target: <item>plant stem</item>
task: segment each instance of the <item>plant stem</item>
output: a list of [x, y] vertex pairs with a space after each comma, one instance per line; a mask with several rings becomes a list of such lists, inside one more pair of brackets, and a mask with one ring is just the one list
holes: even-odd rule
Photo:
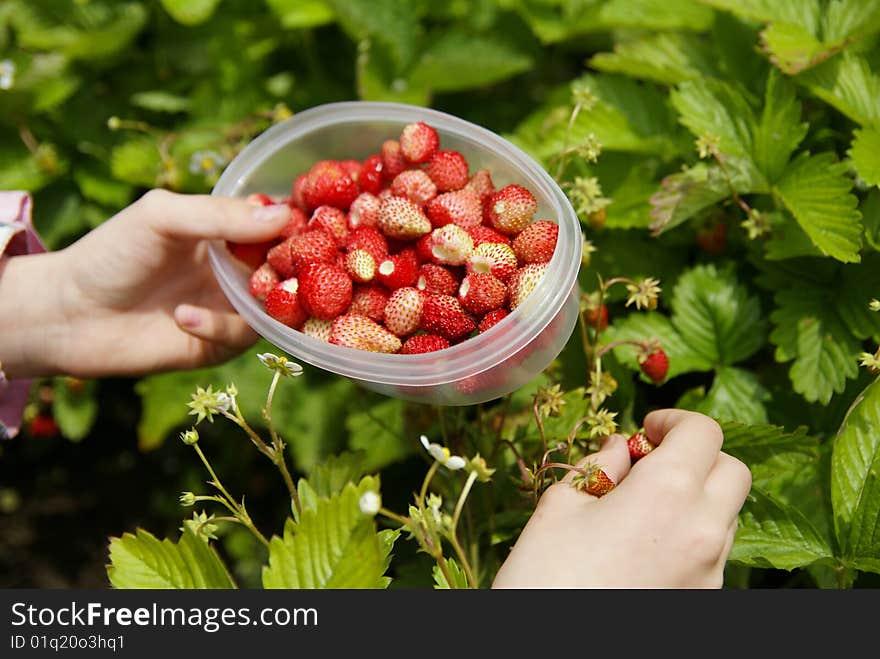
[[457, 589], [453, 581], [449, 572], [448, 565], [442, 551], [431, 555], [433, 555], [450, 589]]
[[403, 526], [408, 526], [411, 521], [407, 518], [402, 516], [386, 508], [381, 507], [377, 513], [380, 514], [394, 521]]
[[455, 507], [452, 519], [452, 531], [455, 535], [457, 528], [458, 522], [466, 500], [474, 483], [477, 478], [477, 472], [471, 472], [459, 497]]
[[475, 578], [469, 562], [466, 555], [458, 541], [454, 533], [449, 538], [450, 544], [452, 544], [454, 550], [465, 573], [470, 588], [474, 589], [478, 589], [478, 584]]
[[417, 502], [420, 509], [423, 508], [428, 489], [430, 482], [438, 470], [440, 463], [435, 460], [432, 464], [427, 473], [423, 482]]

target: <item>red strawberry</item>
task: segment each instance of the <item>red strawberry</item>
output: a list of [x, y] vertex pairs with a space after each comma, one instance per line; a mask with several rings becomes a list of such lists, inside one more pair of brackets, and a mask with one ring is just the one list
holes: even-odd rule
[[511, 245], [511, 240], [506, 236], [489, 227], [482, 225], [471, 227], [466, 227], [466, 229], [473, 238], [475, 247], [483, 243], [491, 243]]
[[724, 252], [727, 242], [728, 225], [724, 222], [717, 222], [712, 225], [698, 231], [696, 237], [697, 242], [701, 249], [707, 253], [713, 255], [718, 255]]
[[528, 226], [537, 209], [537, 202], [533, 194], [525, 188], [514, 184], [503, 188], [487, 198], [486, 218], [493, 228], [503, 233], [510, 234], [517, 234]]
[[364, 192], [359, 195], [351, 205], [348, 217], [348, 227], [353, 230], [363, 227], [372, 227], [377, 225], [379, 217], [379, 211], [381, 203], [375, 195], [368, 192]]
[[[297, 273], [305, 266], [312, 263], [335, 263], [337, 258], [337, 248], [334, 239], [325, 231], [318, 229], [313, 229], [288, 239], [290, 256], [294, 269]], [[285, 274], [273, 263], [272, 265], [283, 275]]]
[[425, 211], [434, 227], [440, 227], [452, 223], [467, 229], [478, 226], [482, 221], [482, 207], [477, 193], [469, 189], [464, 189], [438, 195], [427, 204]]
[[460, 282], [450, 270], [443, 266], [430, 263], [425, 263], [419, 267], [419, 274], [416, 285], [418, 289], [427, 293], [435, 293], [453, 296], [457, 293]]
[[382, 202], [380, 207], [378, 227], [387, 237], [405, 240], [413, 240], [432, 231], [430, 222], [417, 205], [407, 199], [399, 197], [390, 197]]
[[308, 314], [303, 307], [299, 281], [295, 278], [290, 278], [280, 283], [266, 294], [265, 305], [266, 313], [276, 320], [291, 327], [297, 328], [307, 319]]
[[439, 138], [436, 130], [422, 122], [407, 124], [403, 129], [399, 141], [401, 152], [409, 163], [423, 163], [428, 162], [437, 150], [439, 145]]
[[462, 307], [468, 312], [478, 316], [481, 316], [493, 310], [501, 308], [505, 303], [507, 296], [507, 289], [505, 285], [490, 274], [475, 274], [466, 275], [459, 289], [458, 298]]
[[615, 488], [615, 484], [603, 470], [597, 466], [592, 465], [587, 467], [589, 474], [578, 484], [579, 490], [600, 498]]
[[337, 245], [344, 245], [346, 241], [348, 232], [347, 220], [345, 213], [337, 208], [331, 206], [323, 205], [315, 209], [308, 223], [308, 229], [319, 229], [325, 231], [333, 238]]
[[252, 193], [246, 197], [246, 201], [251, 204], [257, 206], [267, 206], [275, 204], [273, 200], [270, 196], [263, 193]]
[[429, 243], [433, 260], [437, 263], [456, 266], [464, 264], [473, 251], [473, 241], [470, 235], [462, 228], [454, 224], [449, 224], [432, 231]]
[[296, 178], [292, 187], [290, 202], [296, 207], [304, 211], [308, 209], [304, 196], [304, 190], [306, 186], [308, 178], [308, 174], [301, 174]]
[[433, 246], [431, 234], [427, 234], [416, 241], [415, 248], [416, 255], [419, 263], [434, 263], [435, 261], [432, 251], [432, 246]]
[[309, 218], [304, 211], [299, 208], [294, 206], [290, 212], [290, 220], [280, 232], [279, 237], [286, 239], [303, 232], [306, 230]]
[[418, 329], [420, 322], [424, 299], [424, 295], [414, 287], [404, 287], [396, 290], [389, 299], [384, 311], [385, 327], [399, 337], [410, 335]]
[[588, 308], [585, 313], [586, 320], [589, 326], [594, 328], [601, 332], [607, 328], [608, 324], [608, 310], [606, 305], [601, 305], [597, 307]]
[[655, 448], [654, 444], [649, 441], [645, 433], [638, 431], [627, 439], [627, 444], [632, 462], [635, 462], [649, 453]]
[[333, 206], [342, 210], [347, 210], [359, 193], [357, 185], [342, 166], [337, 161], [319, 161], [311, 169], [303, 186], [302, 193], [303, 199], [309, 209], [314, 209], [323, 205]]
[[249, 266], [252, 269], [258, 268], [266, 259], [267, 252], [274, 245], [274, 241], [270, 241], [257, 243], [235, 243], [230, 241], [226, 241], [227, 248], [233, 257]]
[[481, 200], [491, 195], [496, 191], [489, 171], [485, 169], [481, 169], [476, 172], [475, 173], [468, 182], [466, 187], [475, 191], [480, 196]]
[[546, 264], [529, 264], [515, 272], [511, 278], [509, 284], [510, 306], [511, 312], [522, 304], [543, 277], [546, 270]]
[[252, 296], [263, 301], [270, 290], [279, 284], [280, 280], [278, 275], [269, 263], [264, 263], [253, 272], [249, 280], [249, 290]]
[[639, 362], [642, 372], [646, 375], [656, 384], [660, 384], [665, 380], [669, 367], [669, 361], [668, 357], [663, 349], [659, 347], [655, 347], [649, 352], [643, 352], [639, 357]]
[[495, 309], [495, 310], [488, 312], [481, 320], [478, 326], [478, 330], [481, 334], [485, 332], [509, 315], [508, 311], [504, 309]]
[[518, 265], [516, 256], [511, 246], [500, 243], [482, 243], [471, 253], [466, 263], [467, 273], [490, 273], [501, 281], [507, 283], [516, 270]]
[[466, 313], [457, 299], [451, 296], [434, 294], [426, 296], [422, 310], [421, 329], [432, 334], [437, 334], [453, 342], [473, 332], [476, 327], [474, 320]]
[[392, 291], [402, 287], [412, 286], [416, 283], [418, 276], [418, 262], [414, 250], [406, 249], [389, 257], [379, 263], [376, 276], [377, 281]]
[[332, 325], [331, 321], [314, 318], [308, 318], [301, 328], [301, 332], [317, 340], [329, 343], [330, 331]]
[[273, 247], [267, 252], [266, 259], [273, 269], [283, 278], [288, 278], [294, 275], [296, 270], [291, 252], [291, 242], [294, 238], [290, 238]]
[[539, 220], [528, 226], [519, 233], [513, 241], [512, 246], [519, 260], [524, 263], [544, 263], [550, 261], [555, 250], [559, 228], [557, 224], [544, 220]]
[[346, 347], [381, 353], [395, 353], [401, 348], [401, 342], [399, 338], [371, 319], [357, 314], [345, 314], [335, 319], [332, 324], [329, 339], [330, 343]]
[[398, 354], [421, 354], [440, 350], [450, 347], [449, 341], [442, 337], [437, 335], [427, 334], [414, 335], [405, 341]]
[[389, 299], [389, 294], [382, 286], [376, 285], [360, 286], [355, 289], [351, 305], [347, 313], [352, 313], [365, 316], [379, 323], [384, 322], [384, 311]]
[[386, 181], [391, 181], [407, 167], [406, 161], [402, 153], [399, 142], [395, 140], [387, 140], [382, 144], [381, 151], [381, 157], [383, 164], [383, 175]]
[[358, 178], [363, 164], [356, 160], [350, 159], [342, 161], [339, 163], [352, 180], [358, 183]]
[[383, 183], [383, 172], [384, 168], [382, 156], [379, 154], [374, 154], [364, 160], [357, 178], [357, 182], [361, 190], [366, 193], [377, 194], [381, 191]]
[[352, 282], [344, 270], [335, 264], [321, 263], [312, 263], [305, 266], [300, 272], [300, 295], [303, 306], [311, 316], [326, 320], [330, 320], [345, 312], [348, 308], [352, 299]]
[[60, 429], [52, 415], [45, 413], [39, 413], [27, 423], [27, 427], [29, 435], [34, 438], [49, 438], [56, 437], [59, 433]]
[[468, 182], [469, 168], [467, 161], [462, 154], [456, 151], [438, 150], [431, 158], [427, 166], [427, 174], [436, 185], [437, 189], [441, 192], [445, 192], [462, 189]]
[[387, 257], [389, 252], [387, 241], [380, 231], [373, 227], [362, 227], [352, 231], [349, 235], [346, 245], [346, 249], [350, 251], [361, 249], [368, 252], [373, 256], [378, 264]]
[[344, 268], [354, 282], [363, 283], [371, 281], [375, 276], [377, 264], [373, 256], [365, 250], [357, 249], [348, 252], [344, 258]]
[[394, 196], [407, 198], [420, 207], [437, 196], [437, 187], [424, 171], [417, 169], [409, 169], [400, 173], [393, 180], [390, 187], [391, 191]]

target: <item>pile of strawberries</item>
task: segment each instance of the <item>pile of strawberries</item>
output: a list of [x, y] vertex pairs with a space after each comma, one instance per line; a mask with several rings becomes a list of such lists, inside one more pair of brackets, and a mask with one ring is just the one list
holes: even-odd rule
[[405, 126], [398, 140], [384, 141], [380, 152], [363, 160], [321, 161], [295, 180], [290, 197], [282, 200], [259, 194], [250, 197], [257, 204], [288, 203], [291, 219], [275, 241], [255, 245], [227, 244], [232, 255], [255, 269], [250, 279], [250, 294], [263, 301], [269, 316], [314, 338], [346, 347], [384, 353], [415, 354], [441, 350], [491, 328], [524, 301], [544, 274], [556, 246], [558, 225], [546, 220], [533, 221], [538, 205], [533, 194], [521, 185], [509, 185], [496, 191], [489, 170], [482, 169], [471, 175], [467, 160], [460, 152], [439, 149], [438, 133], [420, 121]]

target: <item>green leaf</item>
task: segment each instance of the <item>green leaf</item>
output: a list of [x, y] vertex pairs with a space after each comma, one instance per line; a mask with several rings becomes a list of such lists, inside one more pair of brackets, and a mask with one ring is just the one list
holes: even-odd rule
[[880, 0], [838, 0], [829, 3], [826, 11], [823, 16], [823, 39], [828, 42], [842, 42], [847, 39], [854, 41], [880, 30]]
[[694, 410], [720, 420], [755, 424], [767, 423], [767, 411], [763, 403], [771, 396], [761, 385], [755, 375], [742, 369], [731, 367], [722, 367], [716, 372], [712, 386], [703, 400], [696, 406]]
[[751, 424], [739, 422], [723, 422], [722, 427], [724, 435], [723, 450], [751, 466], [769, 461], [781, 455], [786, 456], [796, 453], [801, 453], [814, 458], [817, 454], [818, 445], [817, 440], [807, 434], [807, 428], [802, 426], [793, 432], [786, 432], [783, 427], [763, 424]]
[[98, 401], [96, 395], [97, 385], [96, 381], [80, 381], [72, 382], [64, 378], [55, 378], [53, 389], [54, 394], [52, 412], [63, 436], [73, 441], [79, 441], [86, 437], [91, 430], [98, 415]]
[[453, 558], [447, 558], [446, 561], [447, 568], [452, 584], [448, 582], [439, 565], [435, 565], [433, 569], [434, 585], [434, 589], [466, 589], [470, 588], [465, 572]]
[[774, 69], [768, 77], [763, 110], [760, 118], [754, 128], [754, 138], [753, 153], [756, 164], [771, 183], [780, 178], [792, 154], [807, 133], [808, 125], [801, 122], [801, 105], [795, 95], [794, 85]]
[[378, 535], [374, 518], [361, 512], [358, 505], [359, 498], [366, 492], [378, 492], [379, 484], [377, 479], [367, 476], [358, 484], [350, 483], [339, 493], [329, 498], [319, 499], [315, 508], [303, 510], [300, 521], [296, 523], [289, 519], [282, 538], [275, 536], [270, 540], [269, 565], [263, 570], [263, 584], [265, 588], [386, 588], [391, 580], [384, 575], [393, 540], [390, 534]]
[[831, 105], [843, 114], [864, 126], [880, 127], [880, 105], [875, 100], [880, 97], [880, 77], [873, 73], [866, 59], [859, 55], [846, 51], [839, 56], [798, 76], [797, 80], [808, 87], [810, 92]]
[[835, 52], [834, 47], [824, 44], [814, 36], [807, 29], [800, 25], [788, 23], [773, 23], [760, 33], [761, 48], [768, 54], [771, 62], [788, 75], [796, 75], [813, 66], [824, 61]]
[[745, 19], [767, 23], [789, 23], [802, 26], [814, 34], [818, 33], [821, 15], [819, 4], [816, 0], [700, 0], [705, 4], [720, 9], [729, 11]]
[[221, 0], [160, 0], [163, 7], [175, 21], [184, 25], [191, 26], [200, 24], [210, 19], [213, 15], [220, 1]]
[[874, 189], [869, 192], [863, 201], [860, 210], [863, 216], [863, 222], [865, 230], [865, 240], [870, 247], [876, 251], [880, 251], [880, 190]]
[[360, 453], [353, 453], [345, 452], [340, 454], [331, 456], [314, 465], [308, 476], [308, 482], [317, 496], [328, 498], [341, 492], [347, 483], [358, 481], [364, 473], [363, 467], [364, 455]]
[[132, 105], [156, 112], [172, 113], [176, 113], [188, 111], [191, 105], [191, 101], [188, 97], [175, 94], [161, 90], [150, 90], [136, 93], [132, 95], [130, 101]]
[[[598, 20], [603, 28], [630, 28], [656, 31], [663, 30], [682, 30], [705, 31], [712, 25], [713, 12], [695, 0], [609, 0], [603, 3], [599, 12]], [[577, 6], [581, 3], [569, 3]]]
[[322, 0], [266, 0], [269, 6], [281, 20], [282, 27], [289, 29], [312, 28], [331, 22], [334, 18], [334, 11]]
[[777, 183], [776, 192], [800, 225], [819, 249], [825, 254], [844, 262], [858, 262], [861, 243], [862, 227], [857, 206], [858, 200], [850, 192], [853, 183], [846, 175], [846, 163], [837, 163], [833, 153], [823, 153], [813, 156], [803, 154], [794, 160]]
[[236, 587], [229, 574], [216, 552], [205, 539], [197, 536], [186, 525], [177, 544], [167, 539], [161, 541], [147, 531], [140, 529], [134, 534], [126, 533], [120, 538], [110, 538], [110, 564], [107, 569], [109, 579], [114, 588], [165, 589], [227, 589]]
[[671, 92], [670, 99], [672, 104], [679, 113], [681, 123], [687, 127], [695, 137], [712, 135], [718, 139], [718, 148], [721, 153], [747, 159], [751, 157], [754, 116], [751, 108], [742, 95], [732, 87], [723, 82], [711, 80], [702, 80], [698, 82], [684, 82]]
[[807, 256], [822, 256], [822, 252], [815, 246], [809, 236], [791, 216], [785, 212], [767, 213], [763, 216], [772, 227], [772, 232], [769, 238], [764, 242], [765, 257], [769, 260], [779, 260]]
[[858, 175], [870, 186], [880, 186], [880, 129], [857, 129], [854, 133], [854, 138], [851, 148], [847, 153], [852, 160]]
[[801, 512], [794, 507], [781, 502], [754, 485], [739, 516], [739, 523], [734, 544], [728, 560], [756, 567], [769, 567], [788, 570], [809, 565], [817, 561], [833, 559], [833, 552], [829, 543]]
[[405, 405], [401, 400], [367, 398], [361, 411], [350, 414], [346, 420], [346, 426], [350, 434], [349, 446], [352, 450], [364, 452], [364, 472], [372, 472], [403, 459], [412, 453], [417, 444], [417, 435], [407, 435], [404, 417]]
[[397, 75], [396, 67], [386, 49], [381, 45], [364, 40], [359, 43], [356, 67], [358, 94], [362, 100], [396, 102], [417, 105], [429, 105], [430, 91], [428, 87], [411, 84], [406, 78]]
[[156, 140], [151, 137], [143, 136], [141, 137], [133, 138], [112, 149], [110, 160], [110, 166], [113, 177], [127, 183], [148, 187], [154, 187], [160, 170], [161, 161]]
[[73, 177], [83, 197], [114, 209], [125, 207], [130, 203], [134, 194], [134, 186], [116, 180], [110, 177], [109, 173], [103, 173], [87, 167], [78, 167], [73, 173]]
[[326, 0], [326, 4], [333, 9], [341, 27], [357, 41], [367, 38], [372, 38], [381, 43], [393, 52], [397, 65], [402, 67], [410, 62], [416, 51], [416, 37], [419, 32], [415, 14], [408, 5], [397, 0]]
[[671, 33], [658, 33], [635, 40], [616, 43], [613, 53], [598, 53], [588, 61], [593, 68], [609, 73], [617, 73], [640, 79], [649, 80], [663, 84], [674, 85], [685, 81], [698, 79], [715, 74], [710, 54], [703, 41], [692, 35]]

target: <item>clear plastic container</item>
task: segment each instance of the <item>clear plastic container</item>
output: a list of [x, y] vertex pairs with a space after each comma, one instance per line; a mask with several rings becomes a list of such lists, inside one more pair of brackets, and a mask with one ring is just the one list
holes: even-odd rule
[[503, 396], [533, 379], [559, 354], [574, 329], [578, 313], [577, 273], [581, 259], [581, 233], [578, 219], [564, 193], [538, 163], [514, 145], [486, 129], [447, 114], [424, 108], [393, 103], [345, 102], [311, 108], [269, 129], [246, 147], [228, 166], [213, 190], [214, 195], [243, 196], [256, 192], [288, 195], [295, 176], [308, 170], [316, 160], [362, 158], [378, 151], [383, 140], [396, 139], [405, 124], [422, 120], [438, 130], [442, 148], [457, 150], [466, 155], [472, 170], [488, 168], [497, 188], [514, 182], [531, 189], [538, 201], [537, 218], [551, 220], [559, 224], [558, 246], [542, 280], [524, 303], [491, 330], [442, 351], [416, 355], [377, 354], [338, 346], [311, 338], [271, 318], [248, 292], [248, 270], [229, 255], [222, 241], [209, 245], [210, 258], [217, 280], [233, 306], [259, 335], [302, 361], [353, 380], [367, 388], [392, 397], [443, 405], [472, 404]]

